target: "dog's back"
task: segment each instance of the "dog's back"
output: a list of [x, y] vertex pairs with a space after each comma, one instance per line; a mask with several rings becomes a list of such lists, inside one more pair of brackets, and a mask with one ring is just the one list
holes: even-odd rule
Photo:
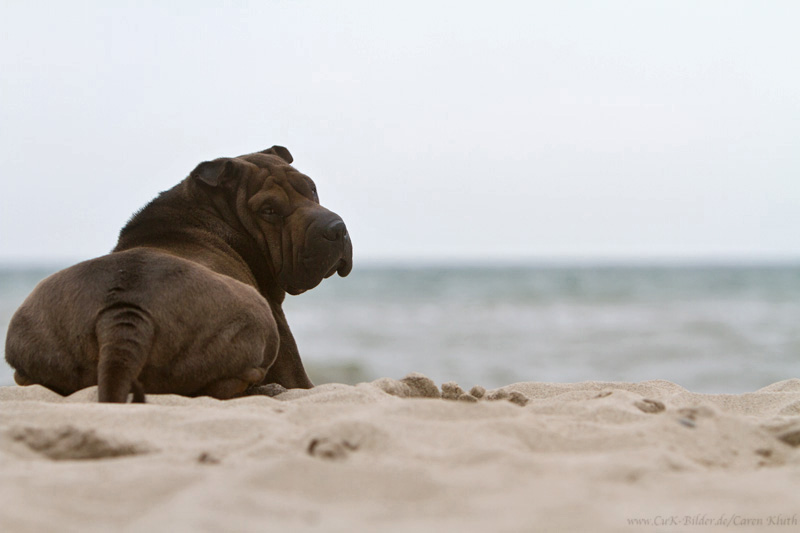
[[[41, 282], [12, 317], [6, 341], [6, 359], [16, 371], [15, 379], [19, 385], [40, 384], [65, 395], [98, 383], [100, 401], [125, 402], [130, 392], [139, 392], [138, 379], [148, 392], [170, 392], [189, 395], [242, 390], [252, 383], [236, 382], [240, 376], [254, 381], [258, 375], [263, 376], [277, 353], [278, 334], [269, 306], [254, 288], [212, 271], [196, 263], [150, 248], [136, 248], [87, 261], [61, 271]], [[221, 375], [227, 378], [222, 391], [216, 383]]]

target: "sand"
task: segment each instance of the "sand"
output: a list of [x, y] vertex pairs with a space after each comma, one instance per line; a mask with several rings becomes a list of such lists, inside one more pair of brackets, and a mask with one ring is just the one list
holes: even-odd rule
[[783, 381], [746, 395], [709, 395], [693, 393], [665, 380], [636, 383], [518, 383], [496, 390], [464, 389], [453, 383], [436, 385], [423, 376], [413, 375], [404, 381], [385, 379], [353, 386], [329, 383], [309, 391], [291, 390], [275, 396], [251, 396], [230, 401], [151, 394], [147, 404], [109, 405], [96, 403], [96, 387], [65, 398], [41, 387], [0, 387], [0, 528], [3, 532], [50, 531], [209, 531], [440, 531], [799, 531], [800, 522], [800, 379]]

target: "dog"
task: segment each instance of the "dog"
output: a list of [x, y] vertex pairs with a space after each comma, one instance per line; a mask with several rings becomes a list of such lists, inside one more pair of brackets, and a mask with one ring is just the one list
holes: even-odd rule
[[241, 395], [252, 387], [275, 383], [287, 388], [312, 388], [281, 306], [286, 296], [304, 293], [335, 273], [346, 277], [352, 269], [352, 243], [344, 221], [336, 214], [321, 206], [314, 181], [291, 166], [293, 159], [287, 148], [275, 146], [261, 152], [202, 162], [181, 183], [159, 195], [130, 219], [110, 254], [74, 265], [43, 280], [16, 311], [9, 325], [5, 353], [18, 385], [40, 384], [63, 395], [98, 384], [98, 401], [125, 403], [133, 392], [133, 401], [143, 402], [146, 393], [166, 393], [227, 399]]

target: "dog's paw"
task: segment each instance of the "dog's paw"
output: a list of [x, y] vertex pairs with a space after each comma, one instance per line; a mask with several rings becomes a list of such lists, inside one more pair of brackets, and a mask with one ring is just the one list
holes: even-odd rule
[[244, 391], [240, 396], [249, 396], [260, 395], [274, 397], [286, 392], [288, 389], [277, 383], [272, 383], [270, 384], [253, 386]]

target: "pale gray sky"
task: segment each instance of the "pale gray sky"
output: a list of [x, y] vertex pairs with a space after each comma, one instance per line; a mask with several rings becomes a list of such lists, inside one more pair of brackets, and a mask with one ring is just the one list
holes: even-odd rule
[[800, 1], [575, 2], [299, 1], [251, 2], [46, 2], [2, 0], [0, 16], [0, 261], [78, 260], [103, 254], [113, 247], [119, 229], [136, 209], [186, 176], [199, 161], [285, 144], [295, 156], [295, 166], [317, 180], [323, 204], [342, 214], [353, 235], [356, 260], [538, 258], [543, 259], [800, 258]]

